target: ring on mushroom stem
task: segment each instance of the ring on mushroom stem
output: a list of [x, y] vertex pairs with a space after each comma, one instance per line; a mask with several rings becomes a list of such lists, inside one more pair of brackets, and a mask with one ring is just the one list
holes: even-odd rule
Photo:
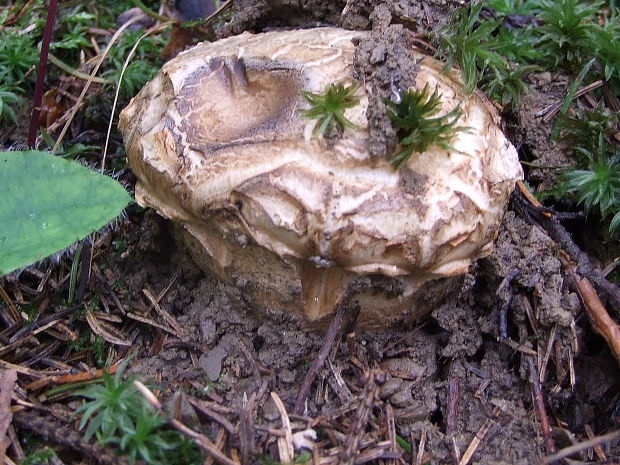
[[353, 83], [354, 40], [367, 33], [326, 27], [304, 30], [243, 35], [198, 45], [170, 61], [121, 113], [121, 126], [131, 167], [137, 175], [136, 198], [139, 203], [151, 207], [180, 225], [181, 236], [198, 265], [239, 288], [253, 307], [265, 311], [297, 312], [314, 321], [330, 314], [343, 299], [360, 307], [360, 324], [380, 325], [425, 314], [456, 288], [472, 261], [489, 254], [508, 200], [516, 181], [523, 177], [515, 150], [500, 131], [496, 110], [478, 93], [466, 98], [459, 72], [440, 73], [443, 64], [425, 56], [416, 77], [416, 89], [435, 88], [442, 94], [440, 116], [460, 105], [459, 125], [470, 129], [453, 135], [448, 149], [432, 146], [412, 156], [396, 171], [387, 158], [373, 158], [368, 153], [367, 88], [359, 82], [357, 104], [343, 109], [343, 115], [350, 123], [335, 137], [312, 137], [315, 121], [302, 115], [309, 106], [302, 93], [322, 94], [331, 83]]

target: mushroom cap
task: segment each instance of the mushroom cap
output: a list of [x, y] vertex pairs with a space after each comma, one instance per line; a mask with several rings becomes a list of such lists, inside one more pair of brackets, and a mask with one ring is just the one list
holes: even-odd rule
[[[246, 34], [196, 46], [167, 63], [121, 113], [120, 122], [130, 164], [137, 176], [136, 201], [181, 224], [191, 249], [197, 252], [199, 263], [248, 291], [255, 307], [299, 311], [314, 320], [330, 312], [344, 294], [364, 294], [362, 287], [350, 284], [366, 277], [385, 292], [397, 295], [390, 306], [376, 297], [363, 313], [393, 317], [413, 306], [428, 281], [466, 273], [472, 261], [489, 254], [514, 183], [523, 176], [515, 149], [502, 134], [496, 110], [478, 93], [465, 97], [460, 72], [439, 73], [443, 64], [422, 54], [415, 88], [437, 87], [442, 96], [442, 115], [460, 104], [463, 112], [458, 124], [470, 129], [454, 136], [452, 152], [433, 147], [412, 157], [397, 171], [386, 158], [373, 158], [368, 155], [367, 86], [358, 87], [359, 104], [344, 113], [357, 127], [344, 129], [341, 137], [312, 138], [315, 121], [304, 117], [300, 110], [308, 108], [300, 92], [322, 93], [330, 83], [353, 84], [354, 39], [367, 33], [328, 27], [304, 30]], [[319, 299], [321, 309], [309, 309]], [[394, 280], [389, 285], [380, 275]]]

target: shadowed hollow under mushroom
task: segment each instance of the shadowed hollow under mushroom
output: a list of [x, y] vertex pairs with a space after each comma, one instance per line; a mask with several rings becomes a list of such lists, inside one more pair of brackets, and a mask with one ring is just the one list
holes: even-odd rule
[[440, 73], [442, 64], [424, 55], [416, 79], [416, 88], [437, 88], [442, 97], [442, 115], [459, 105], [463, 113], [457, 123], [470, 129], [456, 134], [450, 143], [453, 151], [433, 147], [414, 155], [397, 171], [387, 157], [374, 158], [368, 155], [367, 88], [361, 82], [355, 92], [360, 101], [343, 114], [354, 125], [331, 137], [312, 137], [316, 120], [305, 117], [302, 110], [309, 108], [301, 92], [322, 93], [331, 84], [353, 85], [353, 40], [367, 33], [333, 28], [240, 35], [196, 46], [166, 64], [122, 112], [120, 122], [131, 167], [137, 175], [136, 198], [141, 205], [152, 207], [181, 226], [183, 240], [200, 266], [241, 289], [245, 301], [258, 310], [302, 313], [312, 321], [331, 314], [341, 299], [360, 307], [360, 323], [374, 325], [425, 314], [454, 289], [473, 261], [490, 253], [509, 196], [522, 173], [515, 150], [500, 131], [497, 111], [478, 93], [466, 97], [458, 71]]

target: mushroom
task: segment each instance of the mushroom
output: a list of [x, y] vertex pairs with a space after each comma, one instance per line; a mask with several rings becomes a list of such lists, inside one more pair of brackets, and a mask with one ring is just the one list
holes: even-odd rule
[[300, 313], [313, 321], [329, 315], [343, 301], [359, 306], [359, 321], [370, 327], [425, 314], [456, 287], [474, 260], [489, 254], [514, 184], [523, 176], [515, 149], [500, 131], [497, 111], [480, 95], [465, 96], [460, 72], [440, 72], [443, 64], [423, 54], [416, 80], [416, 89], [428, 85], [441, 93], [443, 114], [461, 104], [460, 125], [470, 128], [455, 135], [449, 151], [435, 147], [414, 155], [398, 170], [386, 159], [368, 155], [367, 89], [362, 82], [356, 90], [360, 102], [343, 113], [354, 126], [333, 137], [312, 137], [316, 120], [306, 118], [301, 110], [309, 108], [300, 92], [320, 93], [332, 83], [353, 84], [354, 40], [367, 32], [327, 28], [239, 35], [194, 47], [167, 63], [121, 113], [120, 122], [130, 164], [137, 176], [136, 200], [180, 224], [181, 236], [199, 266], [240, 289], [245, 301], [258, 310]]

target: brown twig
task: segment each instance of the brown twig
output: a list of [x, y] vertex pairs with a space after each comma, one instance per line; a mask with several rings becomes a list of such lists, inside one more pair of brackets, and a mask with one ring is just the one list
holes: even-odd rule
[[251, 455], [255, 453], [256, 447], [254, 424], [257, 409], [265, 396], [269, 385], [268, 380], [263, 380], [258, 392], [253, 392], [248, 402], [239, 412], [239, 424], [238, 428], [242, 462], [244, 464], [249, 463]]
[[40, 107], [42, 102], [47, 63], [49, 51], [57, 10], [58, 0], [50, 0], [44, 30], [39, 57], [39, 62], [37, 70], [37, 78], [35, 86], [35, 91], [31, 116], [28, 137], [28, 147], [34, 148], [36, 140], [39, 124]]
[[544, 404], [544, 400], [540, 383], [539, 374], [533, 357], [526, 357], [530, 374], [530, 381], [532, 388], [535, 406], [541, 425], [542, 433], [547, 453], [553, 453], [555, 449], [554, 441], [553, 441], [551, 428]]
[[423, 460], [425, 453], [425, 449], [427, 437], [427, 432], [426, 428], [422, 429], [422, 430], [418, 448], [418, 451], [415, 460], [415, 465], [422, 465]]
[[[468, 447], [460, 460], [459, 465], [467, 465], [482, 442], [489, 432], [493, 426], [498, 424], [494, 418], [488, 418], [483, 424], [470, 443]], [[500, 409], [496, 408], [494, 413], [499, 415], [499, 410]]]
[[[178, 420], [173, 418], [168, 418], [169, 424], [183, 434], [193, 439], [198, 447], [205, 453], [219, 463], [225, 465], [239, 465], [229, 458], [207, 437], [202, 434], [195, 431], [188, 427]], [[137, 380], [133, 383], [153, 408], [157, 410], [160, 414], [165, 415], [161, 404], [153, 393], [143, 384]]]
[[515, 210], [527, 220], [540, 226], [546, 231], [550, 238], [563, 248], [573, 261], [577, 263], [577, 272], [583, 276], [588, 276], [591, 281], [597, 286], [598, 290], [603, 292], [607, 295], [614, 310], [620, 314], [620, 288], [607, 280], [600, 270], [596, 269], [591, 263], [587, 254], [580, 249], [575, 243], [566, 229], [557, 221], [553, 218], [547, 216], [548, 211], [544, 211], [540, 208], [532, 204], [524, 198], [525, 197], [516, 190], [512, 197]]
[[[564, 104], [564, 100], [560, 100], [542, 110], [535, 114], [536, 117], [543, 117], [542, 120], [547, 123], [558, 113]], [[599, 80], [583, 87], [575, 92], [573, 99], [574, 100], [603, 85], [605, 81]]]
[[57, 321], [65, 318], [75, 312], [83, 308], [83, 304], [78, 304], [41, 318], [36, 321], [25, 326], [19, 330], [9, 339], [9, 343], [14, 343], [21, 339], [30, 335], [34, 330], [51, 322], [57, 322]]
[[[593, 448], [597, 457], [599, 461], [603, 462], [607, 461], [607, 457], [600, 445], [601, 444], [596, 444], [598, 445], [593, 446]], [[594, 439], [596, 437], [595, 436], [591, 427], [589, 424], [585, 424], [584, 427], [586, 434], [590, 440]]]
[[450, 376], [448, 384], [447, 406], [446, 429], [446, 434], [450, 435], [455, 433], [457, 429], [457, 418], [459, 394], [459, 379], [455, 377]]
[[364, 388], [359, 403], [355, 417], [355, 421], [352, 423], [347, 435], [346, 445], [340, 456], [341, 463], [349, 465], [356, 463], [361, 450], [360, 445], [361, 440], [365, 433], [369, 415], [371, 412], [378, 394], [380, 385], [384, 383], [386, 379], [385, 373], [379, 369], [373, 369], [363, 375], [365, 379]]
[[113, 374], [118, 370], [120, 364], [115, 364], [115, 365], [102, 369], [95, 370], [72, 374], [55, 377], [54, 376], [53, 381], [57, 384], [64, 384], [89, 381], [103, 377], [104, 373]]
[[81, 434], [70, 427], [48, 417], [41, 417], [35, 410], [28, 412], [20, 411], [13, 414], [13, 422], [21, 429], [26, 430], [32, 433], [46, 441], [62, 445], [80, 453], [99, 465], [112, 465], [127, 464], [126, 459], [112, 454], [104, 447], [96, 443], [92, 443], [84, 439]]
[[606, 443], [620, 439], [620, 430], [617, 430], [594, 438], [565, 448], [552, 455], [545, 457], [541, 460], [542, 465], [547, 465], [561, 460], [585, 450], [601, 444]]
[[17, 379], [17, 372], [11, 369], [0, 371], [0, 464], [5, 462], [5, 458], [6, 450], [9, 444], [9, 441], [7, 437], [8, 429], [12, 420], [12, 415], [10, 407], [12, 395], [14, 390]]
[[344, 325], [345, 317], [347, 310], [345, 305], [339, 305], [336, 314], [329, 327], [322, 347], [307, 373], [305, 378], [298, 392], [294, 408], [293, 413], [298, 415], [302, 413], [304, 409], [304, 404], [310, 390], [312, 384], [318, 375], [338, 337], [341, 335], [341, 331]]
[[582, 300], [588, 316], [595, 331], [601, 335], [610, 348], [618, 363], [620, 363], [620, 327], [609, 315], [606, 309], [601, 302], [589, 281], [585, 278], [580, 278], [573, 269], [569, 269], [569, 275]]
[[287, 463], [291, 462], [294, 456], [294, 450], [291, 425], [289, 418], [283, 403], [279, 397], [275, 392], [271, 392], [271, 397], [280, 415], [283, 430], [285, 434], [284, 436], [277, 439], [278, 448], [280, 461], [283, 463]]
[[236, 430], [234, 426], [224, 417], [218, 413], [209, 408], [204, 401], [188, 397], [188, 400], [193, 407], [200, 413], [208, 418], [217, 422], [227, 431], [232, 435], [236, 434]]

